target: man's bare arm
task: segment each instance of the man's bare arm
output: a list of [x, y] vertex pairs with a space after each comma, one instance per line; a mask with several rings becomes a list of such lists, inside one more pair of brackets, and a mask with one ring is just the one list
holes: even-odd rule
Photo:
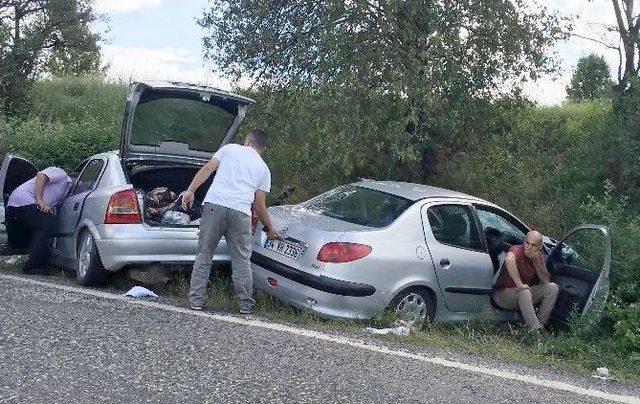
[[220, 163], [218, 159], [212, 157], [196, 174], [192, 180], [186, 191], [183, 192], [182, 207], [185, 209], [192, 206], [194, 199], [194, 195], [197, 190], [218, 168]]
[[254, 196], [255, 208], [258, 218], [266, 229], [269, 238], [280, 238], [279, 234], [273, 226], [270, 219], [266, 205], [266, 192], [261, 190], [257, 190]]
[[537, 258], [534, 263], [535, 268], [539, 279], [540, 279], [541, 283], [551, 283], [551, 276], [545, 264], [544, 259], [542, 252], [540, 252]]
[[515, 284], [518, 289], [524, 289], [529, 287], [529, 285], [524, 284], [521, 279], [518, 271], [515, 256], [513, 253], [509, 252], [506, 256], [505, 261], [505, 265], [508, 272]]

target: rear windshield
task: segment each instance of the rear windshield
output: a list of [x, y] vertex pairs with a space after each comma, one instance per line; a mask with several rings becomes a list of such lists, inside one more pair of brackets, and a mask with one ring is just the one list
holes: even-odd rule
[[414, 202], [404, 198], [379, 191], [350, 185], [337, 188], [309, 201], [305, 207], [320, 214], [348, 222], [370, 227], [380, 228], [388, 226], [408, 208]]
[[162, 142], [175, 142], [187, 144], [190, 150], [213, 152], [217, 150], [223, 138], [234, 119], [235, 115], [222, 108], [207, 102], [194, 99], [180, 98], [158, 98], [136, 105], [130, 139], [131, 144], [147, 146], [160, 146]]

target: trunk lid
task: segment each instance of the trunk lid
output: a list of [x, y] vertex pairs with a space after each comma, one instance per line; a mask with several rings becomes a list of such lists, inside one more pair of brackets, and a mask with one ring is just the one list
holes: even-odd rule
[[253, 100], [218, 89], [175, 82], [134, 82], [129, 87], [124, 114], [120, 150], [120, 155], [124, 161], [143, 160], [201, 164], [206, 163], [217, 149], [231, 140], [245, 116], [246, 108]]
[[281, 234], [285, 242], [289, 244], [302, 246], [302, 253], [298, 259], [294, 259], [265, 248], [266, 234], [259, 227], [254, 240], [257, 252], [279, 261], [302, 269], [311, 271], [319, 269], [321, 264], [317, 260], [318, 252], [323, 245], [329, 242], [340, 241], [346, 232], [371, 231], [371, 228], [347, 222], [320, 214], [311, 210], [306, 209], [301, 205], [289, 205], [269, 208], [270, 217], [273, 225]]

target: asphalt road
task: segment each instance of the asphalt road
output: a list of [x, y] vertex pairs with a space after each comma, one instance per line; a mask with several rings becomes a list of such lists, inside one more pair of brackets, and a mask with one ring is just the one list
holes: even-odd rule
[[[164, 403], [273, 402], [356, 402], [360, 403], [405, 402], [411, 403], [432, 402], [556, 403], [603, 402], [601, 398], [428, 362], [306, 335], [258, 326], [251, 323], [198, 314], [182, 309], [173, 310], [159, 304], [143, 305], [124, 300], [89, 295], [0, 276], [0, 403], [27, 403], [160, 402]], [[635, 393], [618, 386], [613, 393]], [[575, 380], [576, 385], [587, 387], [584, 380]], [[637, 397], [627, 397], [628, 402], [640, 402]]]

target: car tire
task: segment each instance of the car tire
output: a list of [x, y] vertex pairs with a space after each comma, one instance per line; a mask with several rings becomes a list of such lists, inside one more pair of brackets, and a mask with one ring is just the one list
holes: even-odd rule
[[106, 282], [108, 273], [102, 263], [92, 234], [88, 231], [84, 231], [81, 235], [77, 250], [77, 254], [78, 260], [76, 268], [76, 277], [77, 283], [83, 286], [102, 286]]
[[435, 300], [431, 292], [425, 288], [409, 288], [404, 290], [394, 297], [388, 307], [392, 312], [397, 320], [403, 320], [408, 321], [414, 326], [419, 329], [424, 329], [434, 320], [436, 311], [436, 305]]

